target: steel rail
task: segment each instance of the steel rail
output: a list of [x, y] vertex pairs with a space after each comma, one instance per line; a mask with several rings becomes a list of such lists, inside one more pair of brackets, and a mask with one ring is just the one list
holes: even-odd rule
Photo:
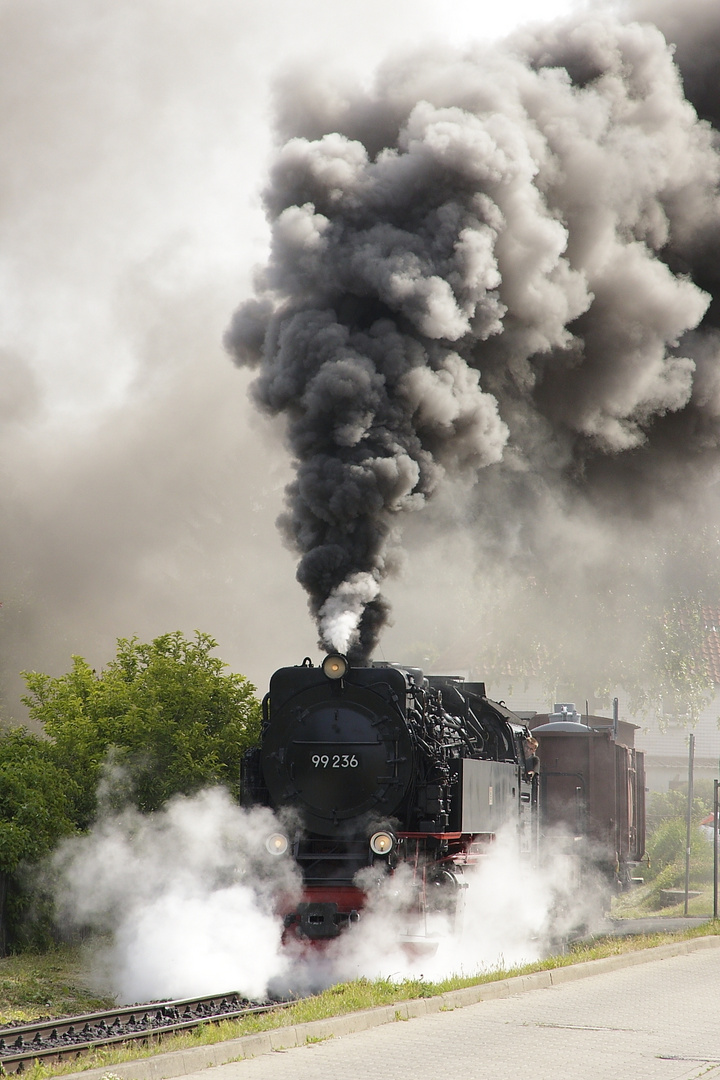
[[155, 1037], [193, 1028], [208, 1022], [216, 1022], [274, 1010], [292, 1005], [295, 1001], [250, 1002], [235, 991], [196, 999], [184, 999], [129, 1006], [102, 1012], [42, 1021], [0, 1029], [0, 1065], [5, 1073], [18, 1072], [35, 1061], [59, 1060], [97, 1047]]

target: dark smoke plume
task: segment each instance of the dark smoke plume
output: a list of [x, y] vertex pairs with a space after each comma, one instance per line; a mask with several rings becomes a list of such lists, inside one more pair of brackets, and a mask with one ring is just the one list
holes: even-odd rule
[[[269, 263], [258, 276], [256, 296], [239, 307], [226, 338], [236, 362], [258, 366], [254, 398], [268, 413], [284, 414], [297, 477], [289, 487], [282, 530], [301, 555], [298, 573], [319, 626], [321, 644], [367, 657], [388, 614], [379, 587], [394, 565], [399, 514], [421, 508], [446, 480], [461, 481], [478, 516], [491, 493], [502, 490], [515, 508], [514, 528], [530, 536], [533, 506], [544, 491], [566, 510], [595, 503], [614, 515], [651, 510], [658, 494], [685, 493], [717, 463], [720, 432], [720, 321], [712, 303], [718, 264], [720, 159], [715, 132], [686, 98], [671, 47], [656, 26], [603, 16], [561, 22], [510, 37], [503, 47], [477, 47], [467, 52], [427, 51], [384, 66], [371, 89], [316, 91], [290, 78], [278, 91], [279, 149], [264, 198], [273, 238]], [[710, 121], [716, 116], [697, 90], [697, 106]]]

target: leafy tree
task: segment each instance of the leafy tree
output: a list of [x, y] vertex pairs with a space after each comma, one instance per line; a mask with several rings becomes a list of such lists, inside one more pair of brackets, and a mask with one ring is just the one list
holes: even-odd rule
[[40, 723], [52, 741], [52, 752], [58, 765], [76, 780], [74, 817], [81, 829], [91, 824], [97, 810], [97, 791], [118, 795], [118, 776], [125, 779], [124, 793], [143, 811], [153, 811], [174, 793], [191, 794], [209, 783], [222, 783], [237, 793], [242, 752], [259, 737], [260, 707], [251, 684], [242, 675], [225, 672], [226, 664], [210, 654], [217, 644], [210, 636], [197, 632], [191, 641], [177, 631], [159, 637], [145, 645], [135, 638], [118, 640], [117, 656], [98, 675], [82, 657], [74, 657], [71, 671], [57, 679], [41, 673], [24, 673], [29, 693], [24, 699], [32, 718]]
[[36, 862], [51, 850], [60, 837], [73, 831], [73, 804], [76, 793], [74, 782], [69, 775], [57, 767], [50, 744], [21, 728], [0, 732], [0, 955], [5, 955], [8, 936], [8, 920], [6, 916], [8, 906], [16, 924], [27, 908], [27, 897], [23, 894], [16, 872], [25, 865]]
[[[653, 883], [653, 896], [659, 902], [661, 889], [679, 889], [684, 885], [687, 838], [686, 821], [679, 816], [662, 823], [648, 843], [647, 849], [650, 862], [645, 877]], [[713, 869], [713, 847], [702, 834], [697, 825], [692, 825], [690, 835], [690, 882], [696, 886], [712, 879]]]
[[659, 613], [651, 613], [646, 616], [645, 638], [638, 652], [637, 669], [626, 673], [625, 684], [631, 694], [631, 707], [634, 712], [644, 715], [654, 714], [662, 727], [669, 716], [692, 725], [714, 697], [715, 687], [703, 655], [706, 632], [701, 600], [687, 596], [679, 600], [668, 601]]
[[74, 831], [71, 816], [75, 788], [70, 776], [57, 768], [49, 743], [22, 729], [14, 729], [0, 733], [0, 873], [12, 872], [24, 861], [35, 861], [49, 851], [61, 835]]
[[[686, 821], [687, 807], [687, 783], [683, 783], [680, 787], [666, 792], [652, 792], [648, 800], [646, 816], [646, 827], [649, 840], [662, 825], [677, 818]], [[691, 821], [696, 825], [713, 810], [714, 790], [713, 781], [701, 778], [694, 781]]]

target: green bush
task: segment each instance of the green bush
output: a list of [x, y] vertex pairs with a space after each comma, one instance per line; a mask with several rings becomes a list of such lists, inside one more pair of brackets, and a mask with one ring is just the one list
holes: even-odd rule
[[116, 657], [98, 674], [82, 657], [74, 657], [71, 671], [57, 678], [35, 672], [25, 673], [29, 715], [44, 728], [45, 739], [21, 729], [0, 732], [0, 950], [47, 946], [52, 938], [51, 904], [39, 889], [30, 870], [67, 834], [90, 827], [99, 809], [131, 803], [146, 813], [157, 809], [175, 793], [191, 794], [210, 784], [223, 784], [236, 796], [239, 791], [240, 763], [245, 750], [259, 739], [261, 709], [252, 686], [242, 675], [229, 673], [224, 662], [212, 655], [217, 643], [207, 634], [196, 633], [191, 641], [176, 631], [144, 644], [134, 639], [119, 639]]
[[[658, 894], [662, 889], [683, 888], [685, 880], [685, 859], [687, 828], [686, 820], [681, 817], [676, 817], [661, 824], [647, 843], [647, 848], [650, 864], [645, 875], [646, 880], [654, 883], [653, 895]], [[691, 826], [690, 858], [690, 879], [692, 884], [697, 885], [713, 880], [713, 845], [709, 843], [698, 826]]]
[[[648, 837], [652, 838], [661, 825], [675, 818], [682, 818], [685, 822], [687, 813], [687, 783], [680, 788], [664, 792], [652, 792], [648, 800], [646, 814], [646, 829]], [[713, 811], [714, 784], [712, 780], [697, 780], [693, 790], [692, 822], [698, 823]]]
[[241, 761], [244, 751], [259, 739], [260, 707], [252, 685], [241, 675], [227, 672], [225, 663], [211, 655], [217, 644], [210, 636], [198, 632], [190, 642], [177, 631], [143, 644], [134, 639], [119, 639], [117, 656], [98, 674], [82, 657], [74, 657], [72, 670], [58, 679], [39, 673], [25, 673], [29, 693], [24, 699], [34, 720], [44, 726], [56, 764], [74, 779], [73, 815], [78, 828], [87, 828], [96, 816], [99, 785], [107, 801], [129, 801], [145, 812], [156, 810], [173, 794], [193, 794], [205, 786], [221, 783], [237, 796]]

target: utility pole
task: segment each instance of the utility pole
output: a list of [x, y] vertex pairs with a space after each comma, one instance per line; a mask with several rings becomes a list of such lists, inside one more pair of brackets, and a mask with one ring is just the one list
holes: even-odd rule
[[695, 735], [692, 732], [689, 736], [688, 790], [687, 807], [686, 849], [685, 868], [685, 884], [684, 915], [688, 916], [689, 888], [690, 860], [692, 816], [693, 793], [693, 776]]
[[718, 836], [719, 820], [718, 822], [720, 780], [716, 778], [714, 782], [713, 817], [713, 864], [714, 868], [713, 883], [713, 919], [717, 921], [718, 915]]

